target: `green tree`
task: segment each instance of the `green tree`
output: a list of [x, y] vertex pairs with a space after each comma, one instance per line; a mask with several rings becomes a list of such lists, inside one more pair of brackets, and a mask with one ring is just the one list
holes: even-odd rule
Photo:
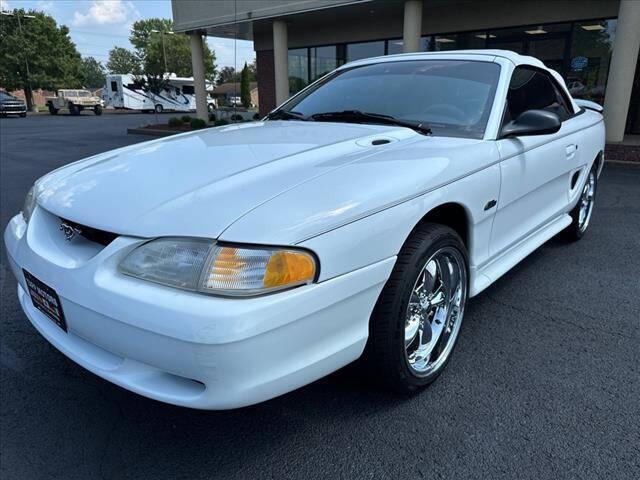
[[242, 105], [246, 108], [250, 107], [251, 103], [250, 83], [249, 74], [250, 76], [249, 69], [246, 62], [241, 72], [240, 96]]
[[11, 15], [3, 15], [0, 24], [0, 82], [7, 90], [24, 89], [28, 108], [31, 109], [33, 104], [33, 89], [38, 88], [53, 90], [61, 88], [77, 88], [82, 86], [82, 66], [81, 57], [69, 36], [69, 30], [65, 25], [58, 26], [55, 20], [45, 13], [33, 11], [26, 12], [22, 9], [14, 9]]
[[113, 74], [141, 74], [141, 64], [140, 60], [136, 55], [136, 54], [125, 48], [119, 47], [114, 47], [109, 53], [109, 58], [107, 64], [107, 70]]
[[[173, 34], [172, 29], [173, 24], [171, 20], [158, 18], [152, 18], [134, 22], [129, 40], [134, 47], [138, 56], [142, 60], [143, 72], [146, 76], [157, 77], [162, 77], [170, 73], [174, 73], [178, 76], [189, 77], [193, 75], [192, 68], [190, 42], [188, 35], [178, 34]], [[215, 55], [204, 42], [204, 52], [205, 74], [209, 81], [214, 81], [216, 73]]]
[[87, 88], [94, 89], [103, 87], [105, 82], [105, 71], [103, 65], [93, 57], [86, 57], [82, 59], [82, 77], [83, 86]]
[[248, 69], [249, 81], [252, 82], [256, 82], [257, 80], [257, 68], [256, 61], [255, 59], [252, 63], [248, 64]]
[[235, 83], [240, 81], [240, 74], [236, 71], [234, 67], [230, 66], [225, 66], [219, 71], [216, 84], [220, 85], [226, 83]]
[[[230, 66], [225, 66], [219, 70], [216, 82], [217, 85], [220, 85], [224, 83], [239, 83], [241, 80], [241, 72], [236, 71], [234, 67]], [[257, 71], [256, 64], [255, 60], [250, 64], [245, 63], [245, 67], [248, 71], [249, 82], [257, 82]]]

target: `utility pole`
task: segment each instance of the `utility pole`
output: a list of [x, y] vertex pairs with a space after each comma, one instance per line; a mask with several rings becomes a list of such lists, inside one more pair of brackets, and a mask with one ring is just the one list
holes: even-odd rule
[[169, 34], [173, 35], [175, 33], [172, 31], [163, 31], [154, 29], [150, 31], [153, 33], [158, 33], [161, 35], [161, 39], [163, 52], [164, 65], [165, 73], [169, 73], [168, 71], [167, 60], [165, 43], [164, 36], [165, 34]]
[[[29, 67], [28, 58], [25, 51], [25, 40], [24, 33], [22, 27], [21, 20], [21, 16], [17, 10], [13, 12], [5, 11], [0, 12], [2, 15], [16, 17], [17, 19], [18, 27], [22, 41], [23, 45], [22, 52], [24, 58], [26, 70], [26, 81], [25, 98], [30, 109], [33, 107], [32, 96], [32, 90], [30, 80], [30, 71]], [[32, 19], [36, 17], [33, 15], [22, 15], [22, 17]]]

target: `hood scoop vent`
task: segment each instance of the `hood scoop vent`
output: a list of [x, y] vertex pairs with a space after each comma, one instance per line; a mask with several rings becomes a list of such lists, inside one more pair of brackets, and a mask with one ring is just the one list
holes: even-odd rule
[[362, 147], [383, 146], [397, 141], [397, 139], [389, 136], [374, 135], [363, 138], [356, 141], [356, 144]]

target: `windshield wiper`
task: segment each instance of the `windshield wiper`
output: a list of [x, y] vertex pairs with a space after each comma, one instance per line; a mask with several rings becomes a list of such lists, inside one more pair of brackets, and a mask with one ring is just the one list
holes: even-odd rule
[[388, 115], [374, 113], [364, 112], [357, 110], [346, 110], [342, 111], [317, 113], [310, 116], [311, 119], [318, 121], [332, 121], [337, 120], [357, 122], [370, 121], [376, 123], [380, 123], [390, 125], [395, 125], [410, 128], [423, 134], [428, 135], [432, 135], [432, 130], [421, 122], [398, 119], [392, 116]]
[[284, 120], [295, 120], [308, 121], [312, 119], [299, 112], [289, 110], [279, 109], [270, 113], [265, 117], [269, 120], [277, 120], [275, 119]]

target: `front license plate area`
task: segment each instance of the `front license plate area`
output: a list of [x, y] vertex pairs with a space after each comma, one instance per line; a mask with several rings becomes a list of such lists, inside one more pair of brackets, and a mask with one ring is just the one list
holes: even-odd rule
[[67, 327], [66, 322], [60, 301], [58, 296], [54, 289], [45, 284], [27, 271], [23, 269], [23, 273], [25, 278], [27, 287], [34, 307], [43, 313], [59, 327], [67, 333]]

